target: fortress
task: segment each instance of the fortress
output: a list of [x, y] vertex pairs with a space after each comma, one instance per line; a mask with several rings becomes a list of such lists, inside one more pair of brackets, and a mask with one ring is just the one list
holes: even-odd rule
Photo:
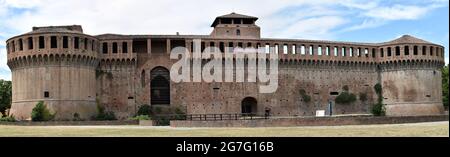
[[[328, 110], [330, 101], [333, 114], [369, 113], [377, 98], [373, 86], [379, 82], [383, 88], [382, 93], [386, 107], [386, 114], [392, 116], [436, 115], [444, 112], [442, 101], [441, 69], [444, 64], [444, 47], [407, 35], [391, 41], [379, 43], [368, 43], [288, 39], [272, 39], [260, 37], [260, 29], [255, 22], [259, 18], [232, 13], [227, 15], [217, 17], [212, 24], [213, 30], [210, 35], [133, 35], [106, 34], [94, 36], [83, 33], [82, 27], [78, 25], [65, 26], [34, 27], [31, 32], [16, 36], [7, 40], [7, 62], [12, 72], [13, 93], [11, 113], [18, 119], [29, 119], [33, 108], [38, 101], [43, 101], [56, 114], [56, 118], [61, 120], [70, 119], [77, 113], [82, 119], [88, 119], [97, 113], [97, 104], [105, 106], [106, 110], [115, 112], [116, 116], [123, 119], [135, 115], [140, 105], [180, 107], [188, 114], [254, 113], [263, 115], [266, 108], [270, 108], [272, 116], [313, 116], [317, 110]], [[259, 93], [258, 88], [261, 82], [249, 83], [225, 82], [188, 82], [176, 83], [170, 80], [170, 68], [177, 61], [169, 58], [172, 48], [183, 46], [192, 52], [195, 39], [201, 39], [201, 51], [207, 47], [216, 47], [223, 52], [225, 47], [258, 48], [269, 48], [278, 53], [278, 90], [273, 93]], [[334, 102], [337, 95], [344, 91], [342, 87], [348, 87], [348, 91], [356, 95], [358, 99], [350, 104], [339, 104]], [[303, 100], [302, 95], [308, 95], [311, 100]]]

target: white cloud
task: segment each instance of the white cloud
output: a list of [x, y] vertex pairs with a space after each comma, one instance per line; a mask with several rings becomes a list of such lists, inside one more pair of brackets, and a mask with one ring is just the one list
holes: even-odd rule
[[370, 28], [373, 28], [386, 24], [386, 22], [385, 20], [375, 19], [365, 19], [362, 23], [353, 25], [344, 29], [340, 31], [342, 32], [346, 32], [358, 30]]
[[280, 36], [292, 36], [297, 38], [316, 39], [331, 39], [333, 38], [331, 30], [346, 23], [346, 20], [341, 17], [337, 16], [320, 16], [322, 17], [308, 18], [309, 19], [300, 20], [285, 28], [284, 29], [283, 31], [279, 32]]
[[417, 19], [425, 15], [429, 10], [433, 8], [434, 7], [428, 6], [430, 7], [416, 6], [395, 5], [391, 7], [382, 7], [376, 8], [369, 10], [367, 13], [363, 14], [369, 17], [377, 18], [389, 20], [412, 20]]
[[31, 8], [36, 6], [41, 3], [41, 0], [0, 0], [0, 4], [2, 4], [2, 3], [7, 6], [17, 8]]
[[3, 48], [0, 48], [0, 79], [9, 80], [11, 80], [11, 74], [8, 66], [7, 65], [7, 55], [6, 50], [3, 46]]

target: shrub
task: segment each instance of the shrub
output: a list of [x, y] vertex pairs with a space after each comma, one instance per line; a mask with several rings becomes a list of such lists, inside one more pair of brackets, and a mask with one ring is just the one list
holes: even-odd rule
[[151, 107], [148, 105], [143, 105], [139, 107], [137, 114], [138, 116], [141, 115], [150, 115], [151, 113]]
[[151, 120], [151, 118], [147, 115], [140, 115], [136, 116], [128, 119], [131, 120]]
[[[161, 114], [162, 112], [162, 108], [158, 106], [157, 106], [155, 107], [154, 108], [154, 114]], [[152, 110], [153, 112], [153, 109]]]
[[302, 96], [303, 101], [307, 103], [311, 101], [311, 97], [308, 95], [307, 95], [305, 90], [303, 89], [301, 89], [300, 92], [301, 98]]
[[355, 101], [356, 101], [356, 95], [353, 94], [348, 92], [342, 92], [336, 97], [335, 102], [338, 104], [349, 104]]
[[45, 105], [43, 101], [39, 101], [36, 105], [32, 110], [31, 117], [32, 121], [48, 121], [53, 119], [55, 115], [56, 114], [51, 114], [49, 110], [48, 110], [46, 105]]
[[174, 113], [177, 115], [173, 118], [176, 120], [182, 120], [186, 118], [185, 116], [185, 112], [178, 107], [176, 107]]
[[98, 113], [94, 119], [97, 120], [117, 120], [117, 119], [114, 112], [110, 111], [105, 111], [104, 107], [100, 105], [97, 105], [97, 107]]
[[378, 116], [384, 116], [385, 114], [385, 108], [383, 104], [381, 103], [376, 103], [378, 104], [374, 104], [371, 111], [373, 115]]
[[3, 118], [0, 114], [0, 121], [7, 122], [16, 122], [16, 120], [14, 116], [13, 115], [9, 116], [4, 116]]
[[83, 121], [82, 117], [81, 119], [79, 113], [74, 113], [73, 116], [73, 121]]

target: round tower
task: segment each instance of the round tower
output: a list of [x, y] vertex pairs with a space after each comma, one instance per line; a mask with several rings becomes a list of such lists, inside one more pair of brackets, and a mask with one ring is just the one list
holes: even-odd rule
[[98, 41], [95, 37], [90, 36], [83, 33], [81, 26], [77, 25], [67, 26], [33, 27], [32, 31], [28, 33], [13, 37], [7, 40], [7, 62], [12, 72], [12, 104], [10, 113], [18, 119], [30, 119], [32, 110], [39, 101], [43, 101], [58, 120], [69, 120], [76, 118], [88, 119], [96, 114], [96, 67], [98, 63], [97, 55]]
[[431, 115], [436, 115], [443, 114], [444, 110], [442, 103], [442, 82], [441, 69], [445, 63], [444, 58], [444, 47], [439, 45], [428, 42], [408, 35], [405, 35], [397, 39], [389, 42], [383, 43], [380, 46], [381, 53], [385, 55], [380, 58], [379, 65], [380, 75], [380, 82], [383, 87], [383, 95], [386, 106], [386, 114], [390, 116], [408, 116]]

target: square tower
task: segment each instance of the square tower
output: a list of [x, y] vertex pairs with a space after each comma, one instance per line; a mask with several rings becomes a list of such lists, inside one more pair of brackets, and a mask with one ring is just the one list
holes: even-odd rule
[[232, 38], [253, 39], [259, 39], [260, 37], [260, 27], [255, 24], [255, 23], [258, 18], [250, 16], [238, 14], [233, 12], [233, 13], [217, 17], [214, 21], [211, 27], [214, 27], [214, 29], [210, 35], [211, 37], [218, 38]]

